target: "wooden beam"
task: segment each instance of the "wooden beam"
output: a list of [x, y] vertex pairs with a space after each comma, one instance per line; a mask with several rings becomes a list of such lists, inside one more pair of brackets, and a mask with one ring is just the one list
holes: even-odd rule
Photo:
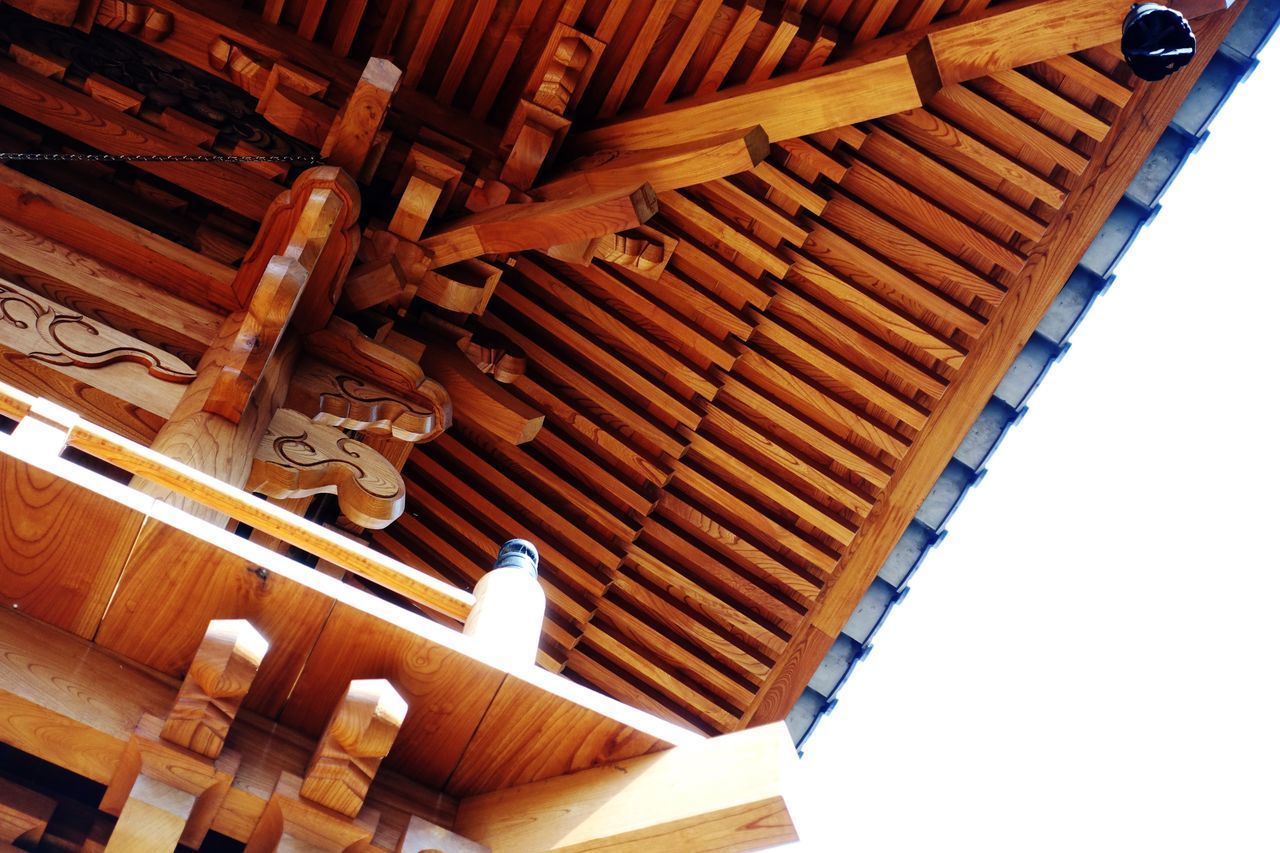
[[601, 236], [641, 225], [657, 212], [657, 198], [648, 184], [617, 191], [545, 202], [504, 205], [448, 223], [443, 229], [427, 237], [417, 245], [426, 253], [428, 267], [437, 267], [490, 253], [507, 253], [540, 248]]
[[268, 648], [267, 641], [244, 619], [212, 621], [179, 690], [174, 705], [165, 719], [160, 734], [164, 740], [209, 758], [219, 757], [230, 727]]
[[798, 769], [798, 760], [785, 726], [778, 724], [722, 736], [602, 767], [461, 800], [454, 830], [500, 853], [507, 851], [622, 851], [679, 850], [683, 852], [759, 850], [798, 840], [788, 805], [787, 778]]
[[1205, 21], [1199, 31], [1200, 47], [1191, 65], [1160, 85], [1143, 87], [1115, 120], [1115, 129], [1099, 147], [1061, 211], [1010, 286], [1001, 307], [966, 358], [916, 440], [910, 446], [855, 539], [819, 595], [740, 723], [745, 726], [784, 718], [797, 700], [809, 679], [973, 423], [1067, 279], [1235, 21], [1240, 11], [1239, 4], [1231, 11]]
[[233, 269], [130, 223], [77, 198], [0, 164], [0, 214], [30, 232], [37, 233], [122, 270], [128, 270], [142, 279], [189, 302], [225, 313], [241, 306], [232, 293]]
[[454, 406], [454, 418], [460, 423], [512, 444], [521, 444], [533, 440], [541, 429], [544, 421], [544, 415], [515, 396], [493, 377], [483, 373], [455, 346], [440, 342], [434, 342], [428, 345], [423, 357], [423, 362], [433, 375], [447, 390]]
[[769, 140], [762, 127], [756, 125], [744, 131], [738, 130], [716, 138], [638, 151], [606, 151], [588, 156], [570, 165], [564, 173], [534, 188], [531, 194], [536, 198], [545, 200], [625, 190], [647, 182], [657, 193], [690, 186], [752, 169], [769, 155]]
[[400, 84], [401, 72], [390, 60], [374, 57], [369, 60], [354, 90], [335, 120], [322, 146], [321, 153], [328, 162], [345, 170], [352, 175], [360, 175], [374, 146], [375, 139], [386, 117], [392, 98]]
[[[105, 153], [114, 154], [173, 154], [208, 155], [207, 151], [198, 148], [180, 138], [60, 84], [35, 74], [9, 60], [0, 60], [0, 105], [36, 119], [55, 130]], [[171, 182], [228, 209], [254, 220], [261, 217], [280, 189], [277, 185], [235, 164], [211, 162], [137, 162], [138, 168]]]
[[844, 59], [819, 68], [785, 74], [768, 81], [740, 85], [690, 98], [582, 133], [568, 142], [573, 150], [583, 152], [611, 149], [638, 150], [701, 140], [755, 124], [761, 125], [772, 143], [921, 107], [939, 88], [1118, 40], [1124, 18], [1132, 4], [1129, 0], [1020, 0], [980, 14], [869, 42]]

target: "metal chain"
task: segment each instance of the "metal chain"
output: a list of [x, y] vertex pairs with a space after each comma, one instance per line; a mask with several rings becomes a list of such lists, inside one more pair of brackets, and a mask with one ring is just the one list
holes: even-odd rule
[[0, 161], [58, 161], [125, 162], [283, 162], [307, 165], [319, 165], [324, 161], [316, 155], [234, 155], [212, 154], [130, 155], [100, 154], [82, 154], [78, 153], [62, 154], [46, 152], [0, 152]]

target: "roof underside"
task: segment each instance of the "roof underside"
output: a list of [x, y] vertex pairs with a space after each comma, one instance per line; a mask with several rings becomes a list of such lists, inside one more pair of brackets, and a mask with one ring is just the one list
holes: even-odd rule
[[[825, 704], [914, 567], [963, 490], [1074, 323], [1071, 305], [1084, 306], [1109, 274], [1116, 237], [1108, 229], [1028, 344], [1027, 337], [1101, 222], [1118, 174], [1138, 166], [1200, 67], [1157, 86], [1137, 85], [1110, 44], [944, 88], [922, 108], [794, 139], [774, 139], [760, 165], [732, 176], [657, 194], [658, 208], [630, 252], [662, 263], [571, 262], [534, 249], [491, 258], [502, 278], [482, 314], [445, 317], [421, 300], [395, 322], [397, 333], [424, 339], [446, 318], [524, 352], [528, 367], [505, 389], [546, 421], [531, 441], [515, 444], [473, 414], [411, 453], [404, 468], [409, 508], [396, 524], [371, 534], [373, 544], [409, 564], [468, 589], [480, 578], [503, 540], [519, 534], [538, 543], [549, 602], [542, 663], [630, 704], [710, 733], [785, 716], [810, 681], [798, 713], [812, 715]], [[364, 186], [363, 225], [382, 230], [404, 188], [396, 180], [414, 142], [445, 152], [466, 166], [450, 207], [427, 228], [464, 215], [493, 181], [506, 127], [551, 41], [572, 32], [600, 43], [597, 56], [572, 93], [567, 151], [577, 128], [686, 97], [823, 66], [864, 42], [987, 9], [983, 0], [866, 0], [773, 4], [692, 0], [288, 1], [263, 5], [155, 0], [176, 22], [173, 34], [144, 49], [222, 79], [189, 87], [202, 92], [203, 121], [235, 114], [235, 99], [214, 84], [254, 89], [241, 67], [211, 68], [208, 36], [226, 34], [259, 64], [277, 58], [333, 79], [337, 99], [372, 53], [389, 53], [405, 73], [384, 157]], [[257, 223], [251, 210], [129, 169], [30, 171], [73, 192], [98, 191], [94, 202], [228, 266], [238, 262]], [[54, 106], [19, 110], [10, 86], [0, 127], [4, 142], [76, 150], [77, 128], [48, 131]], [[0, 43], [77, 56], [77, 41], [33, 26], [0, 32]], [[1155, 158], [1113, 217], [1144, 220], [1163, 184]], [[266, 151], [306, 147], [272, 128], [226, 119], [221, 131]], [[1204, 119], [1182, 117], [1158, 150], [1173, 163], [1203, 129]], [[1254, 50], [1243, 37], [1207, 66], [1211, 82], [1225, 61], [1239, 74]], [[281, 190], [289, 176], [238, 168], [255, 193]], [[94, 69], [128, 87], [139, 61], [114, 57]], [[230, 296], [178, 294], [225, 310]], [[990, 392], [1024, 343], [1023, 355], [984, 410]], [[1211, 44], [1221, 37], [1221, 19], [1205, 19]], [[21, 278], [24, 270], [0, 258], [0, 271]]]

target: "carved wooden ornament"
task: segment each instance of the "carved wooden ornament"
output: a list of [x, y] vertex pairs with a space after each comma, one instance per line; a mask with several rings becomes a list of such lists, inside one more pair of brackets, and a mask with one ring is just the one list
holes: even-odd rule
[[166, 381], [184, 384], [194, 381], [195, 371], [175, 356], [118, 332], [110, 327], [92, 320], [7, 282], [0, 281], [0, 331], [7, 344], [25, 352], [30, 359], [53, 365], [94, 369], [122, 362], [130, 362], [144, 366], [152, 376]]
[[314, 422], [297, 410], [282, 408], [276, 411], [255, 456], [246, 489], [275, 498], [304, 497], [321, 493], [336, 494], [342, 512], [350, 519], [367, 528], [379, 529], [388, 526], [404, 511], [405, 487], [399, 472], [378, 452], [331, 426]]
[[355, 430], [376, 435], [388, 435], [401, 440], [415, 443], [429, 440], [442, 431], [436, 415], [430, 410], [363, 378], [320, 362], [309, 360], [299, 366], [292, 380], [286, 405], [311, 416], [313, 421], [343, 429]]

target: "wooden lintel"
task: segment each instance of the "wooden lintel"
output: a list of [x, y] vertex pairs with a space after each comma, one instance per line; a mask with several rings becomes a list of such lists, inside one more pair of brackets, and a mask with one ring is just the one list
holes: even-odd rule
[[658, 211], [657, 197], [649, 185], [643, 184], [631, 188], [586, 196], [527, 204], [502, 205], [449, 223], [441, 230], [427, 237], [417, 245], [426, 252], [429, 267], [437, 267], [489, 253], [505, 253], [542, 248], [608, 234], [642, 225]]
[[769, 139], [762, 127], [756, 125], [746, 130], [733, 131], [720, 137], [637, 151], [601, 151], [571, 164], [566, 172], [534, 188], [532, 192], [535, 198], [544, 200], [620, 190], [646, 182], [657, 192], [683, 188], [752, 169], [769, 155]]
[[798, 839], [787, 801], [788, 777], [796, 771], [799, 762], [785, 726], [780, 723], [718, 737], [594, 769], [465, 799], [460, 802], [455, 830], [499, 853], [511, 851], [620, 851], [679, 850], [683, 852], [760, 850]]

